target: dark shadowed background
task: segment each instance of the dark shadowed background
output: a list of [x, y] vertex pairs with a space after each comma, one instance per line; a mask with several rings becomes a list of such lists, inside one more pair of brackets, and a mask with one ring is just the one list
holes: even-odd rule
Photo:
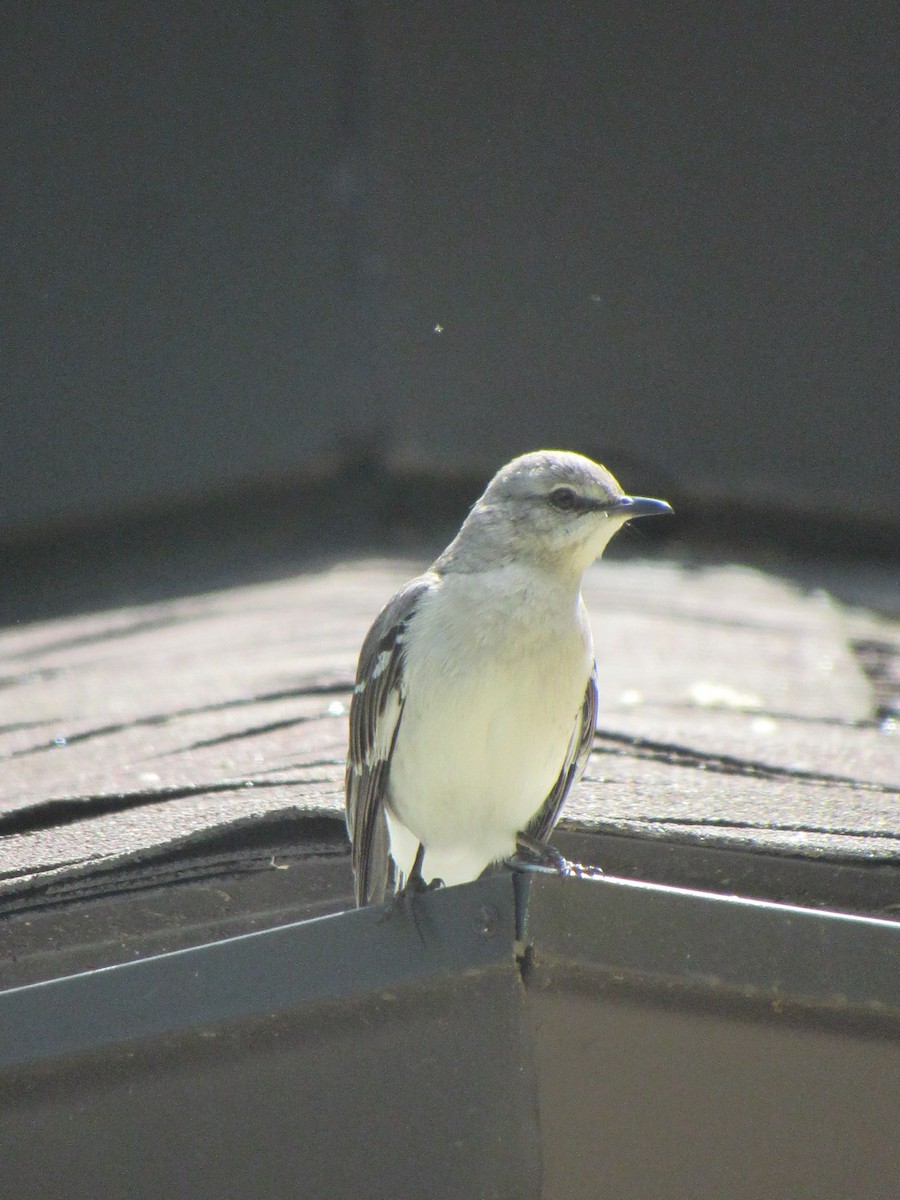
[[664, 493], [696, 514], [722, 507], [835, 524], [831, 547], [853, 549], [856, 527], [895, 534], [900, 521], [900, 413], [896, 385], [896, 95], [890, 61], [898, 27], [893, 4], [824, 2], [743, 6], [690, 3], [313, 3], [236, 0], [219, 6], [69, 2], [5, 5], [2, 41], [4, 184], [0, 199], [4, 283], [0, 332], [0, 541], [33, 543], [77, 526], [94, 531], [180, 504], [257, 503], [266, 490], [304, 488], [350, 463], [364, 477], [484, 480], [506, 457], [545, 444], [600, 456], [631, 489]]
[[[398, 1195], [489, 1196], [895, 1197], [897, 1173], [896, 989], [888, 942], [900, 904], [898, 737], [900, 617], [900, 404], [897, 397], [897, 1], [475, 0], [8, 0], [0, 6], [0, 1078], [0, 1192], [13, 1198]], [[354, 902], [342, 789], [358, 646], [380, 605], [438, 550], [499, 464], [539, 445], [579, 449], [604, 461], [628, 490], [671, 500], [676, 519], [637, 522], [616, 537], [608, 562], [584, 580], [603, 683], [591, 759], [562, 816], [560, 849], [587, 868], [583, 879], [490, 880], [417, 898], [405, 918], [343, 911]]]

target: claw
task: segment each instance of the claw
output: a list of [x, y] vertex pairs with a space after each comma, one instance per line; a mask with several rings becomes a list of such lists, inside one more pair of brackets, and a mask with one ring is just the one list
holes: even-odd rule
[[521, 831], [516, 837], [517, 851], [515, 856], [504, 861], [511, 869], [522, 872], [553, 874], [581, 878], [602, 875], [602, 869], [595, 866], [587, 866], [567, 859], [555, 848]]

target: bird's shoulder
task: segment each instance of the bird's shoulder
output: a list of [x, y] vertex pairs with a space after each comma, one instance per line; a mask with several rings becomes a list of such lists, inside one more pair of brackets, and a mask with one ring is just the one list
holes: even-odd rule
[[364, 640], [359, 657], [356, 679], [356, 690], [358, 694], [369, 678], [380, 676], [386, 664], [385, 656], [394, 653], [398, 647], [402, 647], [409, 623], [423, 599], [437, 584], [438, 579], [431, 571], [408, 581], [388, 602], [375, 619]]
[[399, 719], [405, 692], [404, 657], [409, 624], [422, 600], [434, 586], [435, 578], [430, 572], [409, 582], [394, 595], [375, 619], [365, 639], [360, 653], [350, 709], [350, 741], [348, 763], [348, 782], [357, 781], [379, 761], [389, 759], [394, 731]]

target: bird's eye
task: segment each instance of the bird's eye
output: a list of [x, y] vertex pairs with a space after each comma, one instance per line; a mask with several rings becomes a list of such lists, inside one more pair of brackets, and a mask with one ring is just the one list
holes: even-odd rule
[[578, 497], [576, 493], [572, 488], [563, 486], [554, 489], [549, 495], [549, 499], [551, 504], [558, 509], [564, 511], [573, 511], [578, 505]]

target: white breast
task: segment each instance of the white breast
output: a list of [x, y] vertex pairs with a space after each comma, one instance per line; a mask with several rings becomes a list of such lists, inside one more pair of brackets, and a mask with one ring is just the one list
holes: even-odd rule
[[420, 840], [426, 847], [424, 877], [439, 877], [449, 884], [475, 878], [489, 863], [515, 852], [515, 835], [540, 808], [562, 768], [580, 712], [592, 662], [590, 631], [577, 588], [511, 566], [485, 573], [447, 576], [425, 599], [415, 617], [415, 627], [407, 641], [405, 666], [406, 702], [391, 764], [389, 824], [394, 857], [403, 872], [408, 871]]

